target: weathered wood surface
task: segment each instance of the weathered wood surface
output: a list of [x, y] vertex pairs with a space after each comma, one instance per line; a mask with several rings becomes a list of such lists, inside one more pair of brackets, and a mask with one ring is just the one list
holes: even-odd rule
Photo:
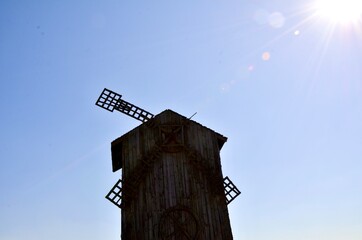
[[122, 222], [122, 239], [152, 240], [157, 239], [173, 240], [180, 239], [198, 239], [202, 240], [221, 239], [230, 240], [232, 236], [227, 206], [224, 193], [219, 151], [226, 138], [215, 132], [183, 117], [167, 109], [149, 122], [134, 129], [112, 143], [112, 151], [118, 151], [118, 159], [111, 159], [115, 161], [122, 161], [123, 193]]

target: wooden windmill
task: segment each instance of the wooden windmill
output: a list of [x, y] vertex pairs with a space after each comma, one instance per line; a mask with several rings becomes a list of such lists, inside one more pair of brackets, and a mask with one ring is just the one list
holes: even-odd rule
[[105, 88], [97, 101], [97, 105], [111, 112], [117, 110], [143, 122], [142, 124], [111, 143], [113, 173], [122, 169], [122, 177], [105, 197], [122, 210], [121, 236], [122, 240], [151, 240], [155, 239], [166, 240], [233, 240], [227, 205], [237, 197], [240, 193], [228, 177], [223, 177], [221, 169], [220, 151], [227, 138], [216, 132], [171, 110], [165, 110], [156, 116], [132, 104], [121, 99], [121, 95]]

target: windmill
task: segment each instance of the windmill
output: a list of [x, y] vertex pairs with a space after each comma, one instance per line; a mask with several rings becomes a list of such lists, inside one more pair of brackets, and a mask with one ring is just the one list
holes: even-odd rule
[[121, 99], [122, 95], [105, 88], [97, 100], [96, 105], [109, 111], [119, 111], [142, 122], [139, 126], [113, 141], [111, 145], [113, 173], [122, 169], [122, 175], [106, 196], [107, 199], [121, 209], [121, 239], [126, 240], [151, 240], [155, 239], [168, 240], [188, 240], [233, 239], [227, 205], [241, 193], [228, 177], [223, 177], [221, 169], [220, 151], [227, 138], [212, 130], [171, 110], [166, 110], [156, 115]]

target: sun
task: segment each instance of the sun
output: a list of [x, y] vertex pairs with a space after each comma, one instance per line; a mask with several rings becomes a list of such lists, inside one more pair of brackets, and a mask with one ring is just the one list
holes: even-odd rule
[[354, 23], [362, 20], [362, 0], [316, 0], [315, 4], [316, 14], [321, 17], [326, 18], [336, 23]]

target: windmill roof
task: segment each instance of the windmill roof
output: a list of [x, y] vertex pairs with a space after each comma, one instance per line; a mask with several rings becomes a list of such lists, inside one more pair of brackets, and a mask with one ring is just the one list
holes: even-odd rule
[[163, 111], [155, 116], [155, 119], [158, 116], [168, 112], [174, 114], [178, 115], [185, 119], [186, 120], [198, 125], [210, 131], [211, 131], [216, 134], [222, 139], [223, 139], [222, 143], [220, 142], [219, 148], [221, 149], [223, 145], [227, 140], [227, 137], [226, 137], [219, 133], [215, 131], [210, 128], [206, 127], [203, 125], [180, 114], [170, 109], [167, 109]]
[[122, 168], [122, 157], [121, 155], [117, 153], [117, 149], [120, 144], [121, 146], [123, 141], [128, 138], [129, 134], [131, 134], [138, 129], [147, 126], [148, 124], [151, 125], [157, 120], [168, 116], [163, 116], [169, 114], [172, 119], [172, 115], [176, 115], [180, 118], [181, 116], [182, 121], [200, 126], [207, 131], [209, 131], [216, 135], [218, 147], [220, 151], [227, 139], [228, 138], [219, 133], [207, 127], [206, 127], [195, 121], [185, 117], [178, 113], [172, 110], [168, 109], [167, 109], [156, 115], [150, 120], [136, 127], [120, 137], [116, 139], [112, 142], [112, 159], [113, 171], [116, 171]]

